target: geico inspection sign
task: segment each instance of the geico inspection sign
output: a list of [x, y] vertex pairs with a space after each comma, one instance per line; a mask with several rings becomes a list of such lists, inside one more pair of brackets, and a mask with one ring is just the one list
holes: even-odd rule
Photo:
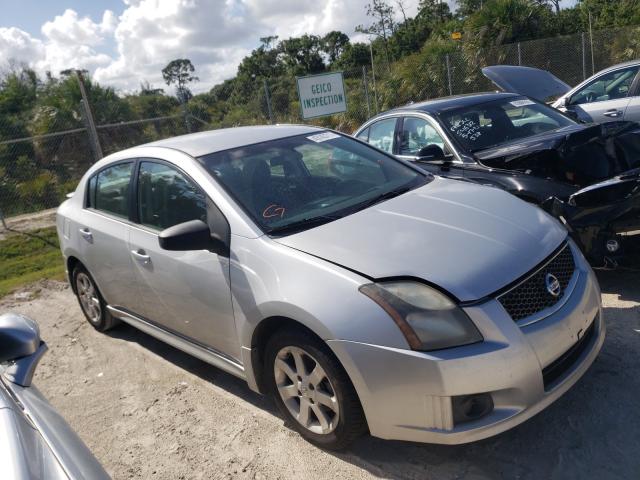
[[342, 71], [330, 73], [301, 77], [297, 77], [297, 85], [303, 119], [307, 119], [344, 112], [347, 110]]

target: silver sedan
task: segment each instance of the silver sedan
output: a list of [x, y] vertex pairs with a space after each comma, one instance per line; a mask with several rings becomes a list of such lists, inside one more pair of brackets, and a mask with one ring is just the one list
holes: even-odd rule
[[73, 196], [58, 208], [57, 227], [72, 287], [89, 322], [101, 332], [123, 321], [247, 381], [251, 389], [272, 395], [282, 414], [306, 439], [324, 448], [342, 449], [367, 430], [376, 437], [448, 444], [470, 442], [502, 432], [526, 420], [556, 400], [584, 374], [599, 352], [605, 333], [598, 281], [562, 225], [542, 211], [501, 190], [433, 176], [355, 139], [328, 130], [304, 126], [264, 126], [213, 131], [173, 138], [115, 153], [95, 164], [81, 180]]

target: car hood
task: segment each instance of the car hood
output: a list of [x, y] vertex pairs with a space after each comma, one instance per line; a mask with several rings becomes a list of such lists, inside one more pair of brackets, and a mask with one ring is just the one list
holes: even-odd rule
[[506, 92], [521, 94], [538, 100], [544, 102], [548, 102], [567, 93], [571, 88], [570, 86], [547, 71], [529, 67], [505, 65], [497, 65], [482, 68], [482, 73], [496, 85], [500, 89]]
[[546, 213], [499, 189], [437, 177], [427, 185], [343, 218], [300, 233], [276, 239], [277, 242], [358, 272], [370, 278], [409, 277], [420, 278], [440, 286], [462, 301], [473, 301], [487, 296], [512, 282], [533, 268], [557, 248], [566, 236], [566, 230]]
[[599, 163], [610, 163], [610, 158], [616, 158], [616, 168], [609, 168], [608, 177], [623, 174], [625, 170], [631, 170], [640, 167], [640, 127], [636, 122], [622, 121], [615, 121], [602, 124], [577, 124], [499, 145], [491, 148], [475, 152], [474, 157], [488, 167], [524, 171], [536, 168], [537, 163], [549, 161], [548, 151], [554, 153], [558, 169], [562, 168], [563, 161], [569, 160], [576, 155], [586, 168], [595, 166]]

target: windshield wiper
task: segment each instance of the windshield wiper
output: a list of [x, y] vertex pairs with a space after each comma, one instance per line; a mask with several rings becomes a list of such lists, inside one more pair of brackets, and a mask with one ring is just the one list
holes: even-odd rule
[[341, 218], [341, 216], [321, 215], [318, 216], [301, 219], [279, 227], [273, 227], [266, 232], [270, 235], [279, 234], [287, 234], [321, 225]]
[[376, 204], [403, 194], [409, 191], [413, 188], [413, 185], [404, 185], [404, 186], [385, 192], [377, 196], [356, 205], [357, 210], [362, 210]]

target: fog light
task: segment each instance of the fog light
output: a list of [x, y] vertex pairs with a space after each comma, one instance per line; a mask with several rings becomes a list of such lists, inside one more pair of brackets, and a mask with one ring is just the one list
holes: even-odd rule
[[491, 395], [487, 393], [480, 394], [457, 396], [452, 397], [452, 403], [454, 424], [457, 425], [462, 423], [479, 419], [492, 412], [494, 407], [493, 401]]
[[606, 247], [607, 251], [611, 253], [615, 253], [620, 247], [620, 245], [618, 241], [614, 239], [613, 239], [606, 241]]

